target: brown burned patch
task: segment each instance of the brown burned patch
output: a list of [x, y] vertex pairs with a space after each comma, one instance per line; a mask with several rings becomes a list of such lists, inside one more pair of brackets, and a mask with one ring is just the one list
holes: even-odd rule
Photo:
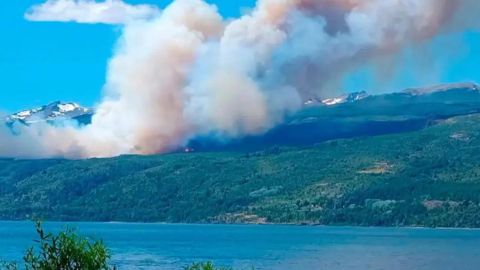
[[379, 162], [374, 165], [374, 166], [358, 171], [357, 173], [362, 174], [375, 174], [379, 175], [380, 174], [384, 174], [391, 173], [392, 171], [393, 166], [391, 165], [387, 162]]

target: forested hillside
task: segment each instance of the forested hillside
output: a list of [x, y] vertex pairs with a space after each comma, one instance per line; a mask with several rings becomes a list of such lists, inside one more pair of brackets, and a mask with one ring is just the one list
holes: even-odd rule
[[0, 219], [29, 219], [36, 217], [53, 220], [176, 222], [255, 222], [399, 226], [425, 226], [480, 227], [480, 116], [476, 114], [442, 120], [423, 130], [406, 133], [325, 142], [312, 147], [298, 148], [285, 148], [273, 147], [265, 151], [250, 153], [221, 152], [207, 153], [182, 153], [152, 156], [125, 156], [109, 159], [71, 160], [0, 160]]

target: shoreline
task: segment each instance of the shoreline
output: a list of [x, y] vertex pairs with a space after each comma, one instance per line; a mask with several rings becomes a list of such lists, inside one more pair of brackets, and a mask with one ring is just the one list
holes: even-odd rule
[[[343, 228], [378, 229], [403, 229], [436, 230], [451, 230], [480, 231], [480, 227], [437, 227], [415, 226], [371, 226], [349, 225], [334, 225], [290, 223], [180, 223], [158, 222], [139, 222], [117, 221], [64, 221], [46, 220], [42, 223], [49, 224], [107, 224], [112, 225], [116, 224], [131, 225], [168, 225], [175, 226], [173, 225], [184, 226], [229, 226], [266, 226], [264, 227], [273, 226], [298, 227], [322, 228]], [[0, 220], [0, 225], [3, 223], [33, 223], [33, 220]]]

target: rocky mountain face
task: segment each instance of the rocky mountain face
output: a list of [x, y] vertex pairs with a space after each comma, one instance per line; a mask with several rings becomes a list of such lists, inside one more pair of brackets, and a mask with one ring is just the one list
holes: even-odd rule
[[42, 122], [53, 122], [71, 120], [76, 120], [82, 124], [88, 124], [88, 120], [94, 113], [93, 109], [83, 107], [76, 103], [70, 102], [65, 102], [57, 101], [43, 106], [31, 109], [24, 110], [13, 114], [6, 117], [5, 122], [12, 124], [18, 122], [29, 125]]

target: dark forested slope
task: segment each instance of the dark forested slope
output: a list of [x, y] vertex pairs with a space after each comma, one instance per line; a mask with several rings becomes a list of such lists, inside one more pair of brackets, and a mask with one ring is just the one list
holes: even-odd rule
[[160, 155], [156, 156], [126, 156], [110, 159], [70, 160], [0, 160], [0, 219], [27, 219], [35, 217], [58, 220], [202, 222], [259, 222], [366, 225], [411, 225], [465, 227], [480, 227], [480, 115], [472, 115], [448, 119], [422, 130], [407, 133], [325, 142], [311, 147], [297, 148], [282, 148], [274, 147], [264, 151], [251, 153], [222, 152]]

